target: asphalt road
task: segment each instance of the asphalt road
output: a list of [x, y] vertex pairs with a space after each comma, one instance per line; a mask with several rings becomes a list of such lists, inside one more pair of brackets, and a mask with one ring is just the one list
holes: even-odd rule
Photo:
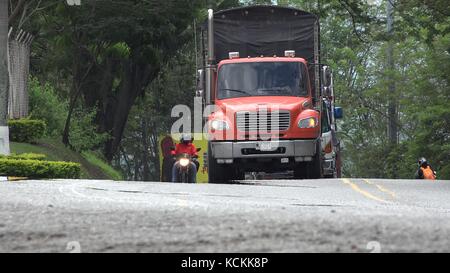
[[429, 181], [338, 179], [330, 180], [245, 181], [245, 183], [221, 185], [201, 184], [144, 183], [97, 181], [48, 181], [0, 182], [0, 252], [266, 252], [450, 252], [450, 181], [427, 182]]

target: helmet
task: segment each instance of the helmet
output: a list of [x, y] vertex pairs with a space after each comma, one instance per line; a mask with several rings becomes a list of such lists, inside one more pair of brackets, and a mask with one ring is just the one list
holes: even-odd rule
[[423, 158], [420, 158], [418, 162], [419, 166], [427, 165], [427, 161], [426, 158], [422, 157]]
[[191, 134], [182, 134], [181, 139], [180, 137], [180, 142], [184, 144], [192, 143], [193, 142], [193, 138]]

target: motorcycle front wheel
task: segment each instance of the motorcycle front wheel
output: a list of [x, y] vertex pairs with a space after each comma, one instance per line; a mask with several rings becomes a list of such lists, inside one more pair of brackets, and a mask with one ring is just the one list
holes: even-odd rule
[[190, 175], [189, 172], [189, 168], [185, 168], [181, 167], [179, 169], [179, 177], [178, 182], [183, 183], [191, 183], [190, 178], [189, 180]]

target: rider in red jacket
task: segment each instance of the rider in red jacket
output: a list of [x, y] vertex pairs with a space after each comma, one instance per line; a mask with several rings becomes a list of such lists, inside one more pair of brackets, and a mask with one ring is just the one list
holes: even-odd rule
[[192, 156], [193, 157], [198, 157], [198, 153], [196, 148], [194, 144], [193, 145], [192, 140], [188, 140], [186, 141], [182, 141], [178, 144], [176, 146], [175, 150], [174, 150], [171, 152], [173, 156], [176, 156], [182, 154], [188, 154]]
[[[180, 143], [176, 145], [176, 149], [171, 152], [173, 156], [177, 157], [179, 155], [186, 154], [190, 155], [193, 159], [190, 165], [190, 169], [189, 170], [191, 175], [191, 179], [192, 183], [196, 183], [196, 176], [198, 168], [198, 161], [194, 160], [198, 157], [198, 152], [196, 147], [193, 143], [193, 139], [191, 135], [183, 134], [180, 140]], [[174, 165], [172, 169], [172, 182], [179, 182], [178, 180], [179, 162], [177, 161]]]

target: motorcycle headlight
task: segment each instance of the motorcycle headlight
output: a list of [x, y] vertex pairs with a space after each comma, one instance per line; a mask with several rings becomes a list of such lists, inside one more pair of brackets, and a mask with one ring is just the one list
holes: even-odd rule
[[230, 128], [228, 122], [221, 120], [213, 120], [211, 123], [211, 128], [215, 130], [220, 131], [229, 130]]
[[304, 119], [303, 119], [299, 121], [298, 126], [298, 127], [303, 129], [304, 128], [314, 128], [318, 126], [318, 122], [317, 118], [313, 117], [308, 118]]
[[181, 160], [180, 158], [180, 165], [183, 167], [185, 167], [189, 165], [190, 161], [190, 160], [186, 158], [182, 158]]

